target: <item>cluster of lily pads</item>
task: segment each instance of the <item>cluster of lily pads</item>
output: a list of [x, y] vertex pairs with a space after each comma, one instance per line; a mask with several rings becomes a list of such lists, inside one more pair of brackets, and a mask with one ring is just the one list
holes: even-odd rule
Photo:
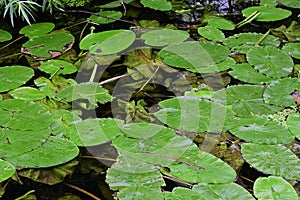
[[[21, 52], [38, 61], [40, 66], [35, 70], [27, 66], [1, 66], [0, 71], [0, 112], [1, 116], [0, 123], [1, 132], [0, 149], [0, 183], [16, 174], [40, 181], [32, 170], [42, 173], [43, 169], [68, 165], [71, 174], [76, 164], [73, 159], [79, 155], [79, 147], [88, 147], [111, 142], [118, 152], [117, 160], [107, 171], [106, 180], [112, 190], [116, 190], [118, 199], [255, 199], [298, 199], [297, 193], [293, 187], [300, 177], [300, 160], [292, 150], [300, 138], [300, 115], [298, 110], [300, 83], [298, 76], [300, 66], [293, 61], [300, 59], [300, 36], [297, 22], [292, 22], [291, 27], [280, 27], [270, 30], [266, 33], [255, 33], [249, 32], [236, 34], [226, 37], [222, 30], [231, 31], [239, 26], [224, 18], [213, 17], [208, 20], [207, 25], [198, 29], [200, 41], [189, 41], [190, 34], [185, 31], [164, 28], [156, 29], [137, 28], [129, 30], [112, 30], [90, 33], [80, 40], [79, 48], [93, 57], [92, 61], [72, 62], [63, 58], [72, 48], [75, 43], [74, 35], [65, 30], [54, 30], [54, 23], [36, 23], [21, 29], [20, 33], [29, 39], [22, 46]], [[117, 98], [95, 80], [95, 73], [100, 61], [115, 59], [135, 45], [135, 41], [142, 41], [147, 48], [132, 51], [125, 54], [125, 64], [132, 79], [138, 82], [142, 79], [141, 74], [148, 79], [155, 77], [155, 66], [172, 73], [178, 69], [201, 75], [214, 74], [222, 74], [227, 73], [239, 83], [221, 89], [199, 88], [197, 84], [193, 88], [182, 95], [159, 102], [160, 109], [152, 116], [144, 110], [148, 118], [140, 118], [138, 123], [128, 123], [128, 121], [114, 118], [82, 118], [82, 111], [92, 110]], [[236, 183], [237, 173], [230, 165], [210, 153], [202, 151], [190, 138], [177, 133], [183, 131], [196, 135], [202, 133], [211, 134], [227, 132], [239, 139], [238, 146], [244, 160], [257, 170], [269, 175], [255, 180], [252, 194], [244, 188]], [[299, 8], [298, 2], [291, 0], [269, 1], [261, 1], [261, 6], [248, 8], [243, 11], [244, 16], [249, 18], [244, 22], [280, 20], [290, 16], [290, 11], [275, 7], [279, 3], [288, 7]], [[93, 71], [88, 80], [79, 82], [69, 77], [88, 65]], [[168, 192], [161, 189], [165, 184], [164, 177], [182, 183], [185, 187], [177, 187]], [[95, 23], [110, 23], [115, 21], [95, 15], [89, 18]], [[12, 35], [1, 29], [0, 42], [10, 40]], [[62, 182], [67, 173], [50, 184]], [[46, 74], [36, 77], [37, 72]], [[167, 126], [153, 123], [159, 121]], [[109, 16], [113, 13], [100, 13]]]

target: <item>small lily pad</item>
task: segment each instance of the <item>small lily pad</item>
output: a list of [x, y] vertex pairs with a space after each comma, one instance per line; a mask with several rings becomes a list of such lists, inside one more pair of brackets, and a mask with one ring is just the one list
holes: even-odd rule
[[0, 42], [4, 42], [12, 39], [12, 36], [9, 32], [2, 29], [0, 29]]
[[165, 0], [141, 0], [141, 4], [142, 4], [146, 7], [152, 8], [152, 9], [156, 10], [167, 11], [172, 9], [172, 4], [169, 2]]
[[218, 18], [214, 17], [209, 19], [208, 20], [208, 25], [219, 29], [226, 30], [233, 30], [235, 29], [235, 25], [232, 21], [222, 18]]
[[16, 171], [15, 167], [10, 163], [1, 159], [0, 160], [0, 170], [1, 168], [0, 175], [0, 183], [11, 177]]
[[23, 66], [5, 66], [0, 68], [0, 83], [1, 81], [0, 88], [0, 92], [4, 92], [17, 88], [25, 83], [33, 77], [34, 73], [34, 72], [31, 68]]
[[41, 91], [35, 88], [29, 87], [20, 87], [8, 93], [11, 95], [16, 99], [29, 100], [38, 100], [42, 99], [46, 97]]
[[43, 22], [41, 23], [37, 23], [29, 25], [26, 26], [22, 28], [19, 32], [21, 34], [26, 34], [24, 35], [30, 38], [44, 34], [48, 33], [54, 29], [55, 25], [55, 24], [48, 22]]
[[106, 24], [114, 22], [118, 19], [120, 19], [122, 17], [122, 13], [118, 11], [102, 11], [95, 14], [100, 14], [98, 15], [92, 15], [88, 18], [94, 23], [101, 24]]
[[189, 34], [187, 32], [178, 30], [166, 29], [162, 29], [158, 30], [155, 30], [147, 32], [143, 34], [142, 33], [141, 39], [145, 40], [145, 42], [147, 45], [156, 46], [164, 46], [170, 44], [182, 42], [189, 38]]
[[[118, 0], [114, 1], [113, 1], [103, 5], [98, 6], [101, 8], [114, 8], [118, 7], [122, 5], [120, 1]], [[132, 2], [134, 0], [123, 0], [122, 2], [126, 4], [128, 4]]]
[[289, 17], [292, 13], [291, 11], [279, 8], [272, 7], [258, 6], [254, 6], [246, 8], [242, 12], [245, 17], [251, 16], [250, 15], [256, 11], [260, 11], [260, 15], [254, 19], [257, 21], [264, 21], [262, 22], [276, 21], [284, 19]]
[[247, 55], [247, 59], [249, 63], [249, 64], [253, 65], [255, 69], [269, 77], [274, 78], [278, 78], [287, 77], [292, 72], [294, 64], [292, 59], [287, 54], [280, 50], [274, 47], [268, 46], [266, 47], [254, 47], [248, 51]]
[[259, 177], [255, 182], [253, 188], [254, 186], [254, 195], [260, 200], [266, 199], [281, 200], [297, 200], [299, 199], [297, 193], [291, 184], [281, 177], [271, 176], [267, 177]]
[[290, 130], [292, 134], [300, 140], [300, 114], [296, 113], [292, 113], [294, 114], [290, 114], [287, 119], [287, 123], [286, 121], [289, 130]]
[[55, 74], [57, 75], [62, 74], [66, 75], [67, 74], [71, 74], [76, 72], [77, 71], [77, 67], [76, 67], [72, 64], [66, 61], [62, 60], [48, 60], [50, 61], [42, 62], [39, 68], [39, 70], [43, 71], [44, 72], [52, 75]]
[[89, 50], [91, 53], [99, 55], [104, 55], [115, 54], [128, 48], [134, 41], [136, 37], [134, 32], [127, 30], [112, 30], [108, 31], [100, 32], [96, 33], [92, 33], [86, 36], [81, 40], [79, 45], [81, 50]]
[[293, 8], [300, 8], [300, 5], [298, 1], [296, 0], [279, 0], [279, 3], [283, 4], [285, 6]]
[[223, 41], [225, 38], [225, 36], [223, 32], [217, 28], [212, 26], [207, 26], [203, 27], [199, 27], [198, 29], [198, 33], [203, 37], [213, 41]]
[[286, 147], [281, 145], [268, 145], [249, 143], [247, 143], [242, 145], [241, 151], [244, 158], [251, 166], [265, 173], [283, 177], [292, 180], [296, 180], [300, 178], [300, 161], [298, 157], [290, 150]]
[[283, 48], [281, 49], [285, 52], [287, 52], [287, 54], [297, 59], [300, 59], [300, 43], [289, 43], [285, 44]]

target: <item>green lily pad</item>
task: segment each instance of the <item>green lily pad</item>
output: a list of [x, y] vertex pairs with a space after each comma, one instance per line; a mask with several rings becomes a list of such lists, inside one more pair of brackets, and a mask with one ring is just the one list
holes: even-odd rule
[[0, 83], [1, 81], [0, 88], [0, 92], [4, 92], [17, 88], [25, 83], [33, 77], [34, 73], [34, 71], [30, 68], [23, 66], [5, 66], [0, 68]]
[[0, 183], [11, 177], [16, 171], [15, 167], [10, 163], [1, 159], [0, 160], [0, 170], [1, 168], [0, 177]]
[[184, 97], [178, 97], [169, 99], [159, 102], [159, 106], [162, 108], [154, 114], [159, 120], [171, 127], [182, 130], [194, 132], [211, 132], [223, 130], [225, 122], [227, 108], [225, 106], [219, 103], [205, 100], [195, 97], [190, 97], [186, 96]]
[[299, 199], [297, 193], [291, 184], [281, 177], [271, 176], [267, 177], [259, 177], [255, 182], [253, 188], [254, 186], [254, 195], [260, 200], [264, 199], [283, 200], [297, 200]]
[[300, 59], [300, 43], [287, 43], [287, 45], [286, 43], [282, 49], [282, 51], [286, 52], [291, 56], [297, 59]]
[[[263, 36], [263, 34], [259, 33], [238, 33], [240, 34], [236, 34], [227, 38], [223, 41], [224, 45], [227, 46], [233, 50], [231, 51], [236, 51], [240, 53], [247, 53], [247, 51], [253, 47]], [[271, 46], [278, 47], [280, 44], [279, 38], [276, 37], [271, 35], [268, 35], [260, 44], [260, 46]]]
[[43, 71], [44, 72], [52, 75], [55, 74], [57, 75], [62, 74], [66, 75], [67, 74], [71, 74], [76, 72], [77, 71], [77, 67], [70, 63], [66, 61], [62, 60], [48, 60], [50, 61], [42, 62], [39, 68], [39, 70]]
[[209, 18], [208, 21], [208, 25], [219, 29], [226, 30], [234, 30], [235, 28], [235, 24], [231, 21], [223, 18], [219, 18], [213, 17], [214, 18]]
[[[103, 5], [99, 6], [101, 8], [114, 8], [118, 7], [122, 5], [120, 1], [118, 0], [117, 1], [113, 1]], [[134, 0], [123, 0], [122, 2], [126, 4], [128, 4], [132, 2]]]
[[[51, 125], [52, 135], [58, 136], [59, 137], [64, 136], [68, 138], [75, 143], [70, 137], [71, 137], [70, 131], [71, 133], [73, 129], [70, 128], [76, 125], [73, 124], [80, 122], [81, 120], [81, 118], [75, 114], [67, 110], [63, 109], [60, 109], [53, 112], [52, 111], [52, 116], [54, 120], [54, 121]], [[75, 127], [75, 133], [77, 136], [77, 131]]]
[[294, 63], [290, 56], [275, 47], [268, 46], [266, 47], [254, 47], [248, 51], [247, 55], [247, 59], [249, 63], [249, 64], [253, 65], [255, 69], [269, 77], [274, 78], [279, 78], [286, 77], [292, 72]]
[[68, 33], [64, 32], [54, 32], [52, 33], [33, 37], [30, 40], [23, 44], [21, 51], [23, 53], [31, 55], [36, 59], [45, 60], [56, 57], [60, 55], [70, 49], [74, 41], [74, 36]]
[[127, 30], [109, 30], [111, 31], [107, 31], [95, 33], [90, 34], [86, 36], [81, 40], [79, 45], [81, 50], [89, 50], [91, 53], [99, 55], [104, 55], [115, 54], [128, 48], [135, 40], [136, 36], [134, 32]]
[[163, 62], [168, 65], [180, 68], [183, 68], [189, 71], [194, 72], [201, 73], [202, 69], [206, 71], [208, 69], [215, 68], [217, 72], [217, 69], [215, 63], [211, 56], [199, 42], [184, 42], [182, 43], [172, 44], [162, 49], [158, 54], [159, 56], [163, 58]]
[[223, 32], [217, 28], [212, 26], [208, 26], [210, 25], [203, 27], [199, 27], [198, 29], [198, 33], [203, 37], [210, 40], [215, 41], [219, 41], [219, 42], [224, 40], [225, 38], [225, 36]]
[[291, 11], [279, 8], [271, 7], [257, 6], [253, 6], [247, 8], [242, 11], [243, 15], [243, 16], [247, 17], [251, 15], [253, 12], [257, 11], [261, 12], [259, 16], [254, 19], [257, 21], [264, 21], [262, 22], [276, 21], [284, 19], [289, 17], [292, 13]]
[[175, 200], [196, 199], [202, 200], [211, 199], [237, 199], [250, 200], [254, 200], [254, 199], [250, 193], [245, 189], [239, 185], [234, 183], [222, 184], [214, 184], [200, 183], [194, 186], [193, 186], [192, 190], [187, 188], [177, 187], [172, 190], [172, 193], [165, 192], [163, 193], [167, 193], [165, 199], [168, 200], [177, 199]]
[[267, 83], [273, 80], [273, 79], [261, 73], [260, 73], [251, 66], [250, 64], [246, 63], [243, 63], [241, 64], [232, 65], [231, 67], [232, 71], [229, 71], [229, 74], [236, 79], [237, 79], [244, 82], [254, 84], [260, 84]]
[[79, 152], [78, 147], [73, 143], [67, 140], [50, 136], [42, 145], [36, 148], [29, 152], [17, 156], [6, 158], [10, 162], [16, 166], [20, 167], [29, 168], [41, 168], [54, 166], [65, 163], [71, 160], [77, 156]]
[[0, 29], [0, 42], [3, 42], [8, 41], [12, 39], [12, 36], [9, 32], [2, 29]]
[[97, 107], [97, 103], [99, 103], [103, 104], [111, 101], [112, 100], [112, 96], [108, 93], [108, 91], [97, 83], [90, 83], [86, 82], [88, 83], [83, 83], [75, 85], [72, 85], [58, 92], [56, 96], [59, 98], [63, 99], [68, 102], [71, 102], [80, 99], [85, 99], [89, 101], [89, 104], [85, 107], [89, 108], [93, 108]]
[[220, 63], [225, 60], [229, 59], [230, 50], [226, 47], [222, 45], [210, 42], [206, 42], [200, 41], [199, 43], [208, 53], [212, 58], [215, 63]]
[[[132, 124], [127, 124], [120, 130], [127, 136], [133, 138], [141, 138], [152, 137], [157, 134], [161, 134], [166, 136], [167, 134], [171, 132], [171, 136], [172, 138], [174, 133], [175, 134], [174, 130], [167, 128], [163, 126], [158, 125], [149, 123], [130, 123]], [[163, 132], [165, 133], [160, 133]]]
[[288, 128], [293, 135], [299, 139], [300, 139], [300, 114], [294, 113], [292, 114], [290, 114], [287, 119], [287, 124]]
[[54, 29], [55, 25], [55, 24], [48, 22], [43, 22], [41, 23], [37, 23], [29, 25], [26, 26], [22, 28], [19, 32], [21, 34], [26, 34], [24, 35], [30, 38], [44, 34], [48, 33]]
[[35, 88], [29, 87], [20, 87], [8, 93], [11, 95], [16, 99], [29, 100], [38, 100], [42, 99], [46, 97], [41, 91]]
[[283, 177], [288, 179], [295, 180], [300, 178], [300, 160], [292, 151], [285, 147], [281, 145], [265, 145], [259, 144], [247, 143], [242, 145], [241, 151], [244, 158], [251, 166], [265, 173], [269, 174]]
[[178, 30], [166, 29], [161, 29], [159, 30], [155, 30], [147, 32], [141, 35], [141, 39], [145, 40], [145, 42], [147, 45], [156, 46], [164, 46], [170, 44], [182, 42], [189, 38], [189, 34], [187, 32]]
[[172, 9], [172, 4], [169, 2], [165, 0], [141, 0], [141, 4], [142, 4], [146, 7], [152, 8], [152, 9], [156, 10], [167, 11]]
[[294, 99], [292, 95], [292, 93], [296, 91], [300, 91], [300, 80], [296, 78], [286, 78], [278, 80], [277, 80], [270, 83], [268, 87], [265, 90], [263, 97], [265, 102], [275, 105], [285, 107], [291, 106], [296, 104]]
[[230, 132], [241, 139], [250, 142], [262, 144], [273, 144], [288, 143], [294, 140], [294, 136], [288, 131], [288, 129], [281, 125], [273, 121], [268, 120], [264, 118], [258, 117], [253, 117], [244, 122], [240, 122], [238, 126], [232, 129], [230, 129]]
[[296, 0], [279, 0], [279, 3], [283, 4], [285, 6], [293, 8], [300, 8], [299, 2]]
[[278, 4], [278, 0], [260, 0], [260, 4], [261, 6], [270, 7], [274, 7]]
[[[92, 15], [88, 18], [94, 23], [101, 24], [106, 24], [114, 22], [118, 19], [120, 19], [122, 17], [122, 13], [119, 11], [102, 11], [95, 14], [100, 14], [98, 15]], [[102, 17], [103, 16], [105, 17]]]

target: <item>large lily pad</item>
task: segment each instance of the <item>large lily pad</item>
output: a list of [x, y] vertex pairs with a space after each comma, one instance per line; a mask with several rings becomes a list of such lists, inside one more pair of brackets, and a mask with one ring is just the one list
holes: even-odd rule
[[15, 167], [10, 163], [1, 159], [0, 160], [0, 170], [1, 168], [0, 175], [0, 183], [11, 177], [16, 171]]
[[281, 200], [297, 200], [299, 199], [297, 194], [295, 190], [291, 184], [281, 177], [271, 176], [267, 177], [260, 177], [255, 181], [254, 186], [254, 193], [256, 197], [260, 200], [266, 199]]
[[262, 21], [266, 22], [271, 21], [276, 21], [284, 19], [290, 16], [292, 13], [291, 11], [279, 8], [272, 7], [258, 6], [254, 6], [246, 8], [242, 12], [245, 17], [246, 17], [250, 16], [253, 12], [257, 11], [261, 12], [259, 16], [254, 19], [257, 21]]
[[33, 77], [34, 73], [34, 72], [31, 68], [23, 66], [5, 66], [0, 68], [0, 83], [1, 81], [0, 88], [0, 92], [4, 92], [17, 88], [25, 83]]
[[19, 33], [22, 34], [26, 34], [24, 35], [30, 38], [44, 34], [48, 33], [54, 29], [55, 25], [55, 24], [48, 22], [41, 22], [43, 23], [39, 23], [31, 24], [26, 26], [21, 29], [20, 29]]
[[286, 77], [292, 72], [294, 63], [290, 56], [275, 47], [268, 46], [266, 47], [254, 47], [248, 51], [247, 55], [247, 59], [249, 63], [249, 64], [253, 65], [255, 69], [271, 78], [277, 78]]
[[166, 29], [161, 29], [159, 30], [153, 30], [145, 33], [141, 35], [141, 39], [145, 40], [145, 42], [147, 45], [156, 46], [164, 46], [170, 44], [182, 42], [189, 38], [189, 34], [187, 32], [178, 30]]
[[141, 3], [146, 7], [153, 8], [151, 9], [165, 11], [173, 9], [172, 8], [172, 4], [166, 0], [141, 0]]
[[281, 145], [267, 145], [248, 143], [242, 145], [241, 151], [245, 160], [253, 167], [265, 173], [283, 177], [288, 179], [295, 180], [300, 178], [300, 160], [292, 151], [285, 147]]
[[104, 55], [115, 54], [120, 52], [123, 50], [127, 49], [134, 41], [136, 37], [134, 32], [127, 30], [109, 30], [111, 31], [107, 31], [95, 33], [90, 34], [86, 36], [81, 40], [79, 45], [81, 50], [89, 50], [91, 53], [99, 55]]
[[12, 36], [9, 32], [2, 29], [0, 29], [0, 42], [4, 42], [12, 39]]

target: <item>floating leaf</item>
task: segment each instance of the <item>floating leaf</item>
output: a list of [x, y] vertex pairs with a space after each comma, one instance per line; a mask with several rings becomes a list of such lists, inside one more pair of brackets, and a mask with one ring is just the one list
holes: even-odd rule
[[111, 31], [107, 31], [95, 33], [90, 34], [86, 36], [81, 40], [79, 45], [81, 50], [89, 50], [91, 53], [99, 55], [106, 55], [118, 53], [124, 50], [130, 46], [134, 41], [136, 36], [134, 32], [127, 30], [109, 30]]
[[4, 42], [12, 39], [12, 36], [9, 32], [2, 29], [0, 29], [0, 42]]
[[60, 138], [52, 137], [52, 136], [47, 139], [47, 141], [37, 148], [36, 148], [29, 152], [16, 156], [7, 158], [5, 159], [9, 161], [12, 163], [16, 166], [28, 168], [32, 168], [41, 167], [39, 168], [49, 167], [57, 165], [62, 164], [69, 161], [77, 156], [79, 152], [79, 150], [75, 144], [69, 141]]
[[95, 14], [100, 14], [98, 15], [92, 15], [88, 18], [94, 23], [101, 24], [106, 24], [114, 22], [118, 19], [120, 19], [122, 17], [122, 13], [118, 11], [102, 11]]
[[[240, 53], [247, 53], [247, 51], [253, 47], [263, 36], [263, 34], [259, 33], [239, 33], [241, 34], [236, 34], [227, 38], [223, 41], [224, 45], [229, 47], [233, 50], [231, 51], [236, 51]], [[271, 35], [268, 35], [260, 44], [260, 46], [271, 46], [278, 47], [280, 44], [279, 38], [276, 37]]]
[[128, 4], [132, 2], [134, 0], [124, 0], [121, 2], [118, 0], [117, 1], [113, 1], [103, 5], [99, 6], [101, 8], [114, 8], [118, 7], [122, 5], [121, 3], [124, 2], [122, 3]]
[[285, 79], [280, 79], [272, 82], [269, 85], [265, 90], [263, 97], [265, 101], [267, 103], [279, 106], [286, 107], [293, 105], [295, 105], [295, 101], [292, 95], [292, 93], [296, 91], [300, 91], [300, 80], [296, 78], [283, 78]]
[[131, 123], [123, 126], [122, 131], [125, 135], [131, 138], [143, 138], [152, 137], [156, 135], [156, 134], [160, 134], [165, 136], [168, 137], [168, 136], [166, 135], [171, 133], [171, 137], [173, 137], [175, 133], [174, 130], [167, 128], [163, 126], [158, 125], [149, 123]]
[[0, 68], [0, 83], [1, 81], [0, 88], [0, 92], [4, 92], [17, 88], [25, 83], [33, 77], [34, 73], [34, 71], [30, 68], [23, 66], [5, 66]]
[[299, 2], [296, 0], [279, 0], [279, 3], [283, 4], [285, 6], [295, 8], [300, 8]]
[[242, 145], [241, 151], [245, 160], [253, 167], [265, 173], [283, 177], [288, 179], [295, 180], [300, 178], [300, 160], [292, 151], [285, 147], [281, 145], [265, 145], [259, 144], [247, 143]]
[[267, 22], [272, 21], [276, 21], [284, 19], [290, 16], [292, 13], [291, 11], [279, 8], [271, 7], [257, 6], [254, 6], [246, 8], [242, 11], [243, 15], [243, 16], [248, 17], [253, 13], [256, 11], [260, 12], [260, 15], [254, 19], [257, 21], [262, 21]]
[[229, 71], [229, 74], [236, 79], [237, 79], [244, 82], [254, 84], [260, 84], [267, 83], [273, 80], [273, 79], [261, 73], [260, 73], [247, 63], [243, 63], [243, 64], [232, 65], [231, 67], [232, 71]]
[[50, 60], [45, 62], [42, 62], [38, 69], [44, 72], [52, 75], [55, 74], [57, 75], [62, 74], [71, 74], [76, 72], [77, 71], [77, 67], [70, 63], [66, 61], [62, 60]]
[[287, 123], [286, 121], [289, 130], [290, 130], [293, 135], [299, 139], [300, 139], [300, 114], [294, 113], [292, 114], [290, 114], [287, 119]]
[[42, 99], [46, 97], [41, 91], [35, 88], [29, 87], [20, 87], [8, 93], [11, 95], [16, 99], [29, 100], [38, 100]]
[[297, 194], [295, 190], [291, 184], [281, 177], [271, 176], [267, 177], [259, 177], [255, 182], [253, 188], [254, 186], [254, 193], [256, 197], [260, 200], [266, 199], [281, 200], [297, 200], [299, 199]]
[[0, 183], [11, 177], [16, 171], [15, 167], [10, 163], [1, 159], [0, 160], [0, 170], [1, 168], [0, 175]]
[[288, 129], [281, 125], [273, 121], [271, 121], [261, 117], [253, 117], [243, 122], [243, 121], [239, 123], [237, 127], [230, 129], [230, 132], [241, 139], [250, 142], [262, 144], [273, 144], [288, 143], [294, 140], [294, 136], [288, 131]]
[[108, 93], [109, 92], [97, 83], [91, 83], [93, 82], [89, 83], [83, 83], [75, 85], [70, 86], [58, 92], [57, 97], [58, 97], [65, 100], [65, 101], [70, 102], [80, 99], [87, 99], [89, 102], [91, 104], [86, 107], [91, 108], [97, 107], [97, 103], [99, 103], [103, 104], [111, 101], [112, 99], [111, 95]]
[[249, 63], [249, 64], [253, 65], [255, 69], [271, 78], [277, 78], [286, 77], [292, 72], [294, 63], [292, 59], [285, 53], [274, 47], [268, 46], [266, 47], [254, 47], [247, 52], [247, 59]]
[[291, 56], [297, 59], [300, 59], [300, 43], [287, 43], [287, 45], [286, 43], [282, 49], [282, 51], [286, 52]]
[[234, 30], [235, 28], [235, 24], [231, 21], [223, 18], [219, 18], [213, 17], [214, 18], [209, 18], [208, 21], [208, 25], [219, 29], [226, 30]]
[[278, 0], [261, 0], [260, 3], [261, 6], [270, 7], [274, 7], [278, 4]]
[[[55, 135], [59, 137], [64, 136], [66, 137], [75, 143], [77, 143], [71, 139], [71, 133], [69, 132], [72, 132], [71, 127], [74, 126], [75, 123], [79, 123], [81, 120], [81, 118], [75, 114], [67, 110], [63, 109], [60, 109], [53, 112], [52, 111], [52, 116], [54, 120], [55, 121], [51, 124], [52, 134], [53, 135]], [[77, 131], [75, 127], [75, 133], [77, 136]]]
[[198, 33], [203, 37], [213, 41], [222, 41], [226, 38], [225, 37], [224, 33], [220, 30], [212, 26], [207, 26], [203, 27], [199, 27], [198, 29]]
[[156, 46], [164, 46], [170, 44], [182, 42], [189, 38], [189, 34], [187, 32], [178, 30], [166, 29], [161, 29], [159, 30], [155, 30], [147, 32], [141, 35], [141, 39], [145, 40], [145, 42], [147, 45]]
[[168, 65], [180, 68], [183, 68], [192, 72], [197, 72], [201, 73], [203, 68], [203, 70], [205, 70], [213, 68], [217, 70], [215, 63], [208, 52], [205, 49], [199, 42], [183, 42], [185, 43], [172, 44], [162, 49], [158, 54], [158, 55], [164, 59], [163, 62]]
[[142, 4], [146, 7], [152, 8], [152, 9], [156, 10], [167, 11], [172, 9], [172, 4], [169, 2], [165, 0], [141, 0], [141, 4]]
[[210, 42], [206, 42], [200, 41], [202, 42], [199, 42], [201, 46], [205, 49], [212, 58], [215, 63], [219, 63], [225, 60], [227, 60], [230, 53], [230, 50], [226, 47], [222, 45]]
[[24, 53], [31, 55], [36, 58], [41, 60], [45, 60], [56, 57], [60, 55], [70, 49], [75, 39], [74, 38], [71, 34], [63, 32], [54, 32], [52, 33], [44, 35], [36, 36], [35, 36], [25, 43], [23, 45], [21, 52]]
[[159, 106], [162, 108], [154, 114], [159, 120], [172, 127], [177, 129], [194, 132], [211, 132], [223, 130], [225, 122], [227, 108], [219, 103], [205, 100], [195, 97], [190, 97], [186, 96], [184, 97], [178, 97], [169, 99], [159, 102]]
[[43, 22], [41, 23], [37, 23], [29, 25], [26, 26], [22, 28], [19, 32], [21, 34], [26, 34], [24, 35], [30, 38], [44, 34], [48, 33], [54, 29], [55, 25], [55, 24], [48, 22]]

